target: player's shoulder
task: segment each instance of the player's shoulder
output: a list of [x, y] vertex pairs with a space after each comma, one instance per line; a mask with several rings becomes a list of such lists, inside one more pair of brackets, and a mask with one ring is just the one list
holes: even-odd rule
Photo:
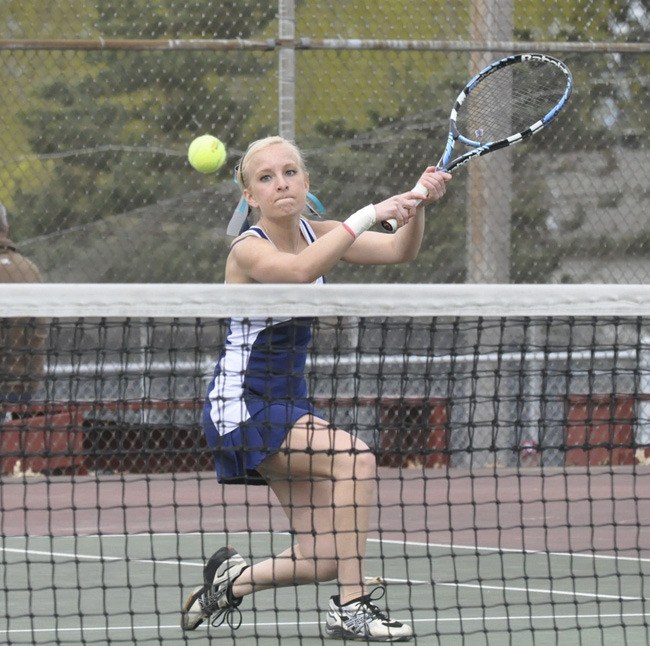
[[268, 239], [261, 235], [257, 230], [253, 229], [248, 229], [235, 238], [230, 244], [230, 249], [233, 249], [237, 245], [242, 242], [248, 240], [254, 240], [264, 242], [269, 242]]

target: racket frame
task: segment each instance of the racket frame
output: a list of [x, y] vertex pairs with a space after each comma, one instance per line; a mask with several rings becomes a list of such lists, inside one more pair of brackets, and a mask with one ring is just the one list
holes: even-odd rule
[[[527, 53], [508, 56], [492, 63], [483, 69], [470, 80], [459, 94], [450, 113], [449, 124], [449, 133], [444, 151], [437, 165], [440, 169], [449, 172], [456, 168], [465, 164], [475, 157], [479, 157], [488, 153], [523, 141], [546, 126], [556, 117], [566, 104], [571, 94], [573, 87], [573, 80], [571, 72], [564, 62], [546, 54], [538, 53]], [[565, 74], [566, 82], [564, 91], [559, 101], [540, 119], [529, 126], [525, 129], [506, 138], [491, 142], [483, 143], [469, 139], [459, 133], [457, 129], [457, 120], [458, 112], [469, 95], [482, 80], [498, 70], [520, 62], [531, 61], [536, 61], [553, 64]], [[450, 161], [456, 141], [459, 141], [472, 149]]]
[[[573, 78], [569, 69], [563, 61], [543, 53], [522, 53], [508, 56], [493, 62], [481, 70], [469, 81], [458, 95], [455, 101], [449, 117], [449, 130], [444, 151], [437, 165], [438, 170], [450, 172], [476, 158], [499, 149], [505, 148], [525, 140], [546, 126], [556, 117], [566, 104], [571, 94], [573, 87]], [[457, 128], [457, 122], [458, 112], [469, 95], [483, 79], [500, 69], [518, 63], [528, 61], [538, 61], [555, 65], [565, 74], [566, 82], [564, 91], [560, 99], [553, 108], [546, 113], [543, 117], [523, 130], [503, 139], [486, 143], [472, 140], [460, 134]], [[457, 140], [472, 149], [450, 161]], [[398, 229], [396, 220], [392, 219], [380, 223], [386, 231], [394, 232]], [[426, 189], [418, 183], [413, 190], [426, 197]]]

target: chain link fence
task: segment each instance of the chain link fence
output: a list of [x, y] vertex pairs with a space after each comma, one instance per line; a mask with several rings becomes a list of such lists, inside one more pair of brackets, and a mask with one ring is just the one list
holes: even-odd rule
[[[459, 169], [443, 203], [431, 209], [422, 253], [415, 264], [377, 269], [338, 267], [329, 278], [334, 281], [445, 282], [563, 282], [646, 283], [650, 278], [650, 154], [648, 144], [648, 92], [650, 81], [650, 10], [641, 0], [558, 1], [504, 0], [325, 2], [321, 0], [159, 0], [155, 3], [138, 0], [61, 0], [56, 3], [24, 0], [0, 3], [0, 74], [3, 90], [0, 136], [0, 200], [8, 208], [12, 237], [52, 282], [221, 282], [228, 243], [224, 230], [239, 196], [231, 175], [237, 160], [250, 140], [276, 132], [294, 138], [306, 154], [313, 191], [327, 207], [326, 217], [341, 219], [364, 204], [410, 188], [425, 165], [436, 162], [444, 144], [449, 108], [479, 58], [485, 62], [515, 51], [545, 51], [566, 61], [575, 76], [575, 92], [566, 111], [537, 141], [512, 148], [513, 185], [491, 185], [488, 202], [496, 206], [472, 212], [472, 168]], [[229, 149], [228, 163], [215, 176], [193, 172], [186, 160], [187, 145], [204, 132], [220, 137]], [[490, 247], [495, 237], [507, 241], [507, 249]], [[504, 208], [510, 217], [493, 219]], [[490, 164], [489, 156], [470, 165]]]

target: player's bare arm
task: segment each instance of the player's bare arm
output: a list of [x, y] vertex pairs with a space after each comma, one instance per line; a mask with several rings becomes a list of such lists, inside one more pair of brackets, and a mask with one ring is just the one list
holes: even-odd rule
[[[425, 213], [424, 206], [440, 200], [445, 194], [447, 182], [452, 178], [450, 174], [438, 171], [432, 166], [426, 169], [418, 182], [428, 191], [426, 197], [412, 191], [391, 197], [375, 206], [378, 222], [395, 213], [399, 229], [393, 236], [381, 232], [369, 230], [360, 235], [341, 258], [347, 262], [364, 265], [383, 264], [395, 264], [413, 260], [419, 252], [425, 223]], [[339, 223], [335, 221], [315, 222], [311, 223], [317, 234], [322, 235], [336, 228]]]

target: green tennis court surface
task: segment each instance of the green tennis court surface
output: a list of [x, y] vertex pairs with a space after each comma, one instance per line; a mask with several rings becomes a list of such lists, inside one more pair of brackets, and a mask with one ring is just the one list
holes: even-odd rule
[[[543, 479], [538, 469], [496, 472], [492, 470], [448, 477], [440, 471], [382, 469], [379, 493], [381, 504], [369, 545], [367, 576], [384, 580], [390, 615], [412, 623], [418, 644], [521, 644], [648, 643], [647, 577], [650, 572], [650, 554], [631, 547], [648, 540], [638, 536], [633, 515], [647, 510], [647, 503], [625, 497], [649, 471], [637, 468], [634, 477], [628, 469], [572, 472], [548, 470]], [[265, 489], [221, 489], [207, 473], [194, 478], [136, 477], [78, 478], [73, 490], [69, 479], [31, 480], [3, 479], [5, 537], [2, 541], [3, 587], [9, 591], [1, 602], [5, 617], [0, 624], [0, 642], [13, 644], [214, 643], [306, 644], [331, 643], [320, 634], [328, 598], [336, 592], [333, 584], [308, 585], [262, 592], [243, 601], [240, 629], [202, 627], [185, 635], [179, 628], [179, 609], [186, 594], [201, 581], [203, 559], [227, 542], [249, 559], [262, 559], [285, 548], [291, 540]], [[225, 522], [234, 527], [247, 522], [253, 531], [190, 531], [197, 520], [189, 508], [190, 494], [203, 503], [201, 523], [208, 526]], [[49, 510], [20, 510], [10, 501], [29, 500], [39, 489], [50, 494]], [[148, 512], [137, 506], [142, 485], [168, 503], [149, 502]], [[619, 493], [608, 500], [598, 500], [599, 486]], [[48, 517], [49, 535], [38, 535], [39, 523]], [[92, 490], [99, 505], [88, 508], [85, 501]], [[66, 519], [72, 520], [77, 536], [66, 532]], [[107, 528], [121, 525], [128, 531], [110, 533]], [[137, 533], [138, 526], [151, 526], [151, 533]], [[246, 497], [249, 505], [241, 505], [237, 497]]]

